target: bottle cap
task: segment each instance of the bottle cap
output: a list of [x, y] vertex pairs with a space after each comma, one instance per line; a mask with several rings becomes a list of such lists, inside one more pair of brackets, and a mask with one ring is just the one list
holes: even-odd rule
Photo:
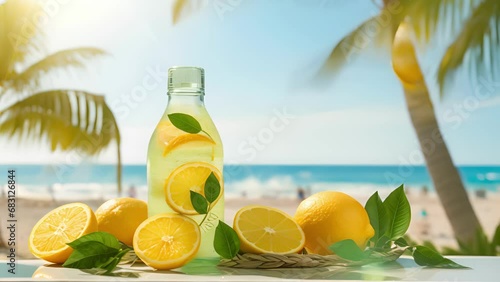
[[198, 92], [204, 92], [204, 69], [199, 67], [174, 66], [168, 70], [168, 92], [175, 91]]

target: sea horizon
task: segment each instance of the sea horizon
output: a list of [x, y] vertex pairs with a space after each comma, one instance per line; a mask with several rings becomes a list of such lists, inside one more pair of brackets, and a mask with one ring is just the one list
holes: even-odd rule
[[[224, 165], [224, 178], [225, 194], [227, 198], [244, 197], [256, 198], [269, 197], [294, 198], [299, 187], [311, 193], [327, 190], [334, 190], [347, 192], [351, 194], [365, 194], [378, 191], [384, 194], [403, 184], [410, 190], [425, 190], [432, 193], [434, 188], [425, 166], [375, 165], [285, 165], [230, 165]], [[116, 166], [109, 164], [95, 164], [85, 163], [71, 166], [49, 164], [43, 165], [21, 165], [17, 164], [9, 165], [0, 165], [0, 169], [6, 173], [10, 169], [15, 169], [19, 196], [37, 199], [46, 199], [56, 195], [59, 200], [80, 198], [95, 199], [105, 199], [117, 196], [116, 171]], [[500, 166], [486, 165], [484, 166], [457, 166], [466, 188], [469, 192], [473, 193], [477, 190], [484, 190], [490, 192], [498, 192], [500, 185]], [[124, 165], [122, 169], [122, 196], [127, 196], [133, 189], [138, 198], [147, 199], [147, 188], [146, 165], [135, 165]], [[0, 185], [6, 190], [6, 182], [2, 181]]]

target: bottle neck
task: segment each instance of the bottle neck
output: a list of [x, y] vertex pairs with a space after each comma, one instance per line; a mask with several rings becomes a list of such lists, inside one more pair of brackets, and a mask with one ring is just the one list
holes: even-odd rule
[[180, 91], [169, 91], [168, 96], [168, 104], [167, 109], [174, 106], [191, 107], [189, 106], [198, 107], [204, 107], [204, 93], [199, 91], [193, 92], [188, 92], [184, 91], [178, 92]]

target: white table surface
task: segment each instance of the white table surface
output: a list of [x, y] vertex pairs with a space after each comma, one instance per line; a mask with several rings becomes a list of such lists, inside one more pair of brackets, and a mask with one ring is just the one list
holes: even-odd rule
[[[204, 265], [192, 264], [188, 267], [171, 271], [154, 271], [142, 264], [129, 268], [125, 267], [117, 271], [121, 276], [102, 276], [92, 275], [81, 270], [64, 268], [49, 264], [41, 260], [23, 260], [17, 261], [16, 276], [7, 272], [7, 265], [5, 260], [0, 261], [0, 281], [39, 281], [43, 280], [70, 281], [121, 281], [125, 280], [132, 281], [309, 281], [332, 280], [353, 280], [357, 281], [370, 280], [452, 281], [500, 281], [500, 257], [474, 257], [456, 256], [451, 258], [461, 264], [470, 267], [470, 269], [441, 269], [421, 267], [415, 264], [411, 257], [402, 257], [394, 263], [352, 268], [339, 267], [291, 269], [261, 270], [251, 270], [227, 268], [221, 268], [211, 265]], [[138, 276], [135, 278], [123, 278], [128, 275]]]

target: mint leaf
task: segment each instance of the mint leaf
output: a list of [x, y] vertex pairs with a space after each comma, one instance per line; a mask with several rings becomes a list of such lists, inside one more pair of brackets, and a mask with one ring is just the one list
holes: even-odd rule
[[214, 248], [217, 253], [222, 257], [227, 259], [231, 259], [236, 256], [239, 251], [240, 245], [240, 241], [236, 233], [230, 226], [219, 220], [219, 223], [215, 231], [214, 244]]
[[174, 113], [168, 115], [169, 120], [171, 121], [173, 125], [179, 129], [188, 133], [196, 134], [202, 131], [202, 129], [200, 123], [193, 117], [187, 114], [179, 113]]
[[353, 261], [359, 261], [365, 258], [366, 256], [364, 252], [357, 245], [352, 239], [347, 239], [338, 242], [330, 246], [329, 249], [340, 257], [346, 259]]
[[219, 197], [221, 189], [220, 183], [213, 172], [211, 172], [205, 183], [204, 190], [204, 192], [206, 199], [209, 203], [213, 203]]
[[82, 269], [97, 269], [95, 272], [106, 275], [112, 272], [125, 254], [131, 250], [130, 248], [117, 240], [116, 237], [109, 233], [103, 232], [93, 232], [67, 244], [74, 249], [70, 256], [63, 265], [64, 267]]
[[190, 191], [190, 198], [194, 209], [200, 214], [206, 214], [208, 211], [208, 203], [204, 196], [196, 192], [192, 191]]
[[79, 244], [77, 248], [73, 250], [70, 256], [63, 265], [63, 267], [83, 269], [88, 269], [96, 267], [105, 263], [112, 257], [118, 254], [119, 250], [107, 246], [100, 242], [94, 241], [87, 241]]
[[385, 244], [388, 240], [379, 240], [385, 233], [388, 228], [388, 224], [389, 220], [387, 211], [378, 193], [379, 192], [375, 192], [368, 200], [365, 205], [365, 210], [367, 211], [370, 221], [371, 226], [374, 228], [375, 234], [370, 240], [376, 244], [377, 247], [380, 244]]
[[421, 266], [428, 266], [438, 268], [468, 268], [461, 265], [451, 260], [444, 257], [440, 254], [427, 247], [423, 246], [416, 246], [413, 252], [413, 257], [416, 263]]
[[397, 239], [405, 234], [409, 226], [411, 218], [411, 211], [410, 206], [404, 191], [403, 184], [396, 189], [387, 197], [383, 203], [386, 209], [388, 216], [388, 222], [387, 229], [385, 233], [392, 240]]
[[83, 243], [91, 241], [99, 242], [106, 246], [114, 249], [119, 250], [122, 248], [122, 244], [118, 241], [116, 237], [109, 233], [105, 232], [95, 232], [88, 234], [81, 237], [67, 244], [70, 246], [74, 249], [79, 248], [77, 247]]

